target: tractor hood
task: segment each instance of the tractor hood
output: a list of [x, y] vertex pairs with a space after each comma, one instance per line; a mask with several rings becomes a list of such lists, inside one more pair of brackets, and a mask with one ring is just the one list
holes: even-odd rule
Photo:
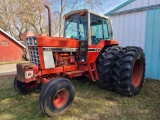
[[78, 48], [79, 44], [79, 41], [73, 38], [69, 38], [55, 37], [41, 36], [37, 36], [35, 37], [30, 37], [26, 39], [27, 45], [30, 46], [46, 47], [50, 47], [63, 48]]

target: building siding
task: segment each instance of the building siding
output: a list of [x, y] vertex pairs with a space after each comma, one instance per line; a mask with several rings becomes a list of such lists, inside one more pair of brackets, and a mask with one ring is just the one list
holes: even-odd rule
[[145, 50], [146, 64], [146, 68], [145, 77], [153, 79], [160, 80], [160, 69], [159, 71], [160, 65], [160, 61], [159, 63], [160, 57], [160, 0], [133, 0], [135, 1], [130, 0], [130, 3], [125, 5], [125, 2], [124, 5], [126, 6], [120, 5], [122, 7], [118, 7], [119, 9], [116, 8], [105, 14], [108, 15], [112, 19], [113, 27], [114, 39], [118, 40], [120, 45], [121, 46], [125, 47], [126, 46], [138, 46]]
[[134, 1], [120, 9], [115, 12], [117, 12], [126, 11], [124, 10], [129, 10], [133, 9], [147, 6], [160, 4], [160, 0], [136, 0]]
[[[8, 37], [2, 33], [0, 31], [0, 62], [4, 62], [17, 61], [22, 59], [22, 47], [16, 43]], [[7, 40], [9, 44], [8, 46], [3, 46], [2, 43], [3, 40]]]
[[146, 57], [146, 77], [149, 78], [156, 79], [160, 80], [160, 61], [159, 63], [160, 55], [160, 9], [156, 9], [152, 10], [149, 10], [147, 13], [147, 22], [146, 37], [146, 41], [145, 45], [146, 51], [145, 49]]
[[143, 48], [144, 50], [145, 48], [145, 38], [146, 22], [146, 11], [141, 11], [139, 12], [127, 14], [118, 15], [114, 16], [110, 16], [112, 20], [113, 26], [113, 31], [114, 39], [118, 40], [120, 45], [124, 47], [129, 46], [138, 46]]

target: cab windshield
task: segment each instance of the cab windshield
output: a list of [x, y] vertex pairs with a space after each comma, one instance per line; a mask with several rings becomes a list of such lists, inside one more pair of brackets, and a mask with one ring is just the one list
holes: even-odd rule
[[74, 38], [78, 40], [87, 40], [87, 36], [88, 30], [87, 32], [88, 28], [88, 19], [87, 19], [88, 17], [87, 12], [85, 12], [82, 14], [78, 13], [71, 15], [67, 18], [65, 20], [64, 36], [64, 37], [69, 38]]

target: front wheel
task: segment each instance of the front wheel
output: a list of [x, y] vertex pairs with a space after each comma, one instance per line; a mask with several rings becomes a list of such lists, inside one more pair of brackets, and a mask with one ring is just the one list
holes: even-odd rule
[[27, 83], [22, 82], [18, 80], [17, 81], [17, 77], [15, 77], [14, 82], [14, 87], [17, 92], [25, 95], [27, 94], [35, 91], [37, 87], [37, 85], [36, 81], [34, 81]]
[[57, 114], [61, 113], [67, 110], [71, 104], [74, 99], [75, 94], [75, 90], [73, 85], [68, 79], [64, 78], [54, 78], [56, 79], [52, 80], [44, 86], [41, 92], [39, 100], [40, 104], [40, 106], [43, 112], [47, 114], [48, 116], [52, 117]]

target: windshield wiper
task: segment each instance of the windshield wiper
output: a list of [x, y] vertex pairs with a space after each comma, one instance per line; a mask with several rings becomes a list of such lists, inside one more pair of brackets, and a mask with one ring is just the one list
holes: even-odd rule
[[70, 23], [71, 22], [75, 19], [80, 17], [73, 17], [66, 26], [65, 31]]
[[71, 22], [74, 20], [72, 18], [66, 26], [65, 31], [70, 23]]

